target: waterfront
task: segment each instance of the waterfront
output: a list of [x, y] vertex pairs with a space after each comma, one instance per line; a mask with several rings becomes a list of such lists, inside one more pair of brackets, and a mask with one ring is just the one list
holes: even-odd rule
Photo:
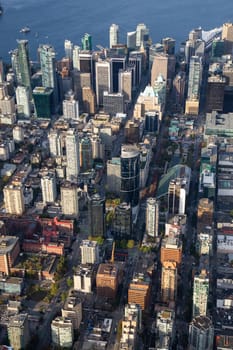
[[[42, 43], [50, 43], [55, 47], [59, 57], [63, 56], [63, 44], [65, 39], [69, 39], [75, 44], [80, 45], [80, 38], [86, 32], [90, 33], [93, 37], [93, 48], [97, 45], [108, 46], [108, 31], [111, 23], [115, 23], [119, 24], [121, 32], [121, 41], [126, 42], [126, 32], [135, 30], [137, 24], [143, 22], [149, 27], [152, 40], [154, 42], [160, 41], [161, 37], [171, 36], [175, 38], [178, 43], [187, 38], [188, 33], [192, 28], [200, 26], [207, 30], [220, 26], [224, 22], [233, 20], [229, 16], [232, 11], [232, 0], [224, 0], [221, 5], [215, 0], [197, 0], [193, 3], [192, 0], [174, 0], [156, 1], [148, 0], [142, 4], [140, 0], [136, 0], [131, 3], [125, 0], [113, 1], [99, 0], [98, 4], [93, 0], [69, 0], [65, 1], [59, 0], [2, 0], [4, 12], [0, 19], [0, 55], [5, 60], [9, 61], [10, 59], [8, 52], [16, 47], [16, 39], [28, 38], [30, 45], [30, 55], [32, 59], [36, 59], [37, 46]], [[31, 32], [26, 35], [18, 31], [25, 26], [31, 27]]]

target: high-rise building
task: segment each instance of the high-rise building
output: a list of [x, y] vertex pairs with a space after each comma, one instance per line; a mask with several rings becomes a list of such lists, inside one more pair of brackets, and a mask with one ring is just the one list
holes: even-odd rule
[[60, 348], [72, 348], [74, 335], [73, 334], [73, 327], [72, 320], [68, 318], [58, 316], [52, 321], [51, 326], [51, 333], [52, 343], [56, 346]]
[[224, 23], [222, 29], [222, 40], [224, 40], [224, 53], [227, 54], [232, 54], [233, 52], [233, 23]]
[[226, 84], [226, 78], [223, 76], [217, 76], [215, 75], [208, 78], [207, 86], [206, 99], [206, 112], [210, 112], [210, 113], [214, 110], [219, 112], [223, 112], [224, 100], [224, 91]]
[[224, 55], [224, 49], [225, 43], [224, 45], [224, 40], [219, 39], [221, 38], [217, 38], [213, 40], [212, 45], [212, 49], [211, 56], [215, 58], [220, 57], [223, 55]]
[[177, 284], [177, 263], [173, 261], [164, 261], [162, 267], [161, 291], [161, 298], [163, 302], [174, 302], [176, 298]]
[[121, 165], [120, 158], [116, 157], [111, 158], [113, 159], [107, 161], [107, 189], [110, 193], [114, 193], [118, 195], [119, 195], [121, 186]]
[[170, 55], [163, 53], [156, 53], [154, 56], [154, 60], [152, 65], [151, 74], [151, 86], [154, 86], [154, 83], [160, 75], [164, 78], [167, 84], [167, 86], [171, 86], [171, 83], [173, 79], [175, 71], [176, 59], [174, 55]]
[[34, 101], [35, 111], [37, 118], [41, 118], [50, 119], [52, 114], [53, 98], [53, 88], [37, 87], [33, 89], [33, 97]]
[[106, 91], [110, 92], [111, 90], [111, 71], [110, 62], [108, 61], [99, 61], [97, 62], [96, 63], [96, 89], [97, 105], [101, 107], [102, 105], [103, 107], [103, 97], [104, 91]]
[[128, 32], [127, 35], [127, 48], [130, 50], [135, 50], [136, 48], [136, 31], [132, 31], [134, 32]]
[[58, 88], [58, 83], [56, 69], [56, 54], [53, 46], [47, 45], [40, 45], [39, 50], [38, 48], [39, 53], [41, 69], [42, 77], [42, 83], [43, 87], [53, 89], [53, 111], [55, 111], [57, 107], [59, 101]]
[[141, 47], [142, 44], [146, 41], [148, 41], [149, 37], [149, 30], [146, 26], [145, 24], [141, 23], [137, 25], [136, 32], [136, 45], [137, 47]]
[[66, 58], [70, 58], [72, 61], [73, 57], [73, 43], [69, 40], [65, 40], [64, 43], [65, 56]]
[[133, 83], [132, 80], [133, 78], [132, 73], [132, 69], [127, 69], [125, 70], [120, 70], [119, 73], [118, 78], [119, 76], [119, 91], [124, 97], [124, 102], [127, 103], [131, 103], [132, 99], [132, 87]]
[[118, 44], [119, 42], [119, 26], [115, 24], [112, 24], [109, 29], [109, 44], [110, 46], [108, 47], [112, 48], [113, 46]]
[[135, 304], [140, 305], [141, 309], [144, 310], [148, 309], [150, 296], [151, 283], [150, 278], [142, 273], [139, 273], [134, 276], [129, 285], [128, 292], [128, 303], [131, 304], [131, 303]]
[[96, 96], [92, 88], [87, 86], [84, 86], [82, 89], [82, 93], [83, 111], [84, 113], [93, 114], [97, 113], [96, 112]]
[[154, 133], [153, 134], [158, 132], [159, 128], [159, 124], [160, 116], [158, 112], [156, 111], [150, 111], [145, 113], [144, 126], [145, 133], [146, 132]]
[[130, 204], [122, 203], [120, 205], [116, 206], [114, 216], [113, 223], [112, 227], [113, 235], [116, 239], [128, 239], [131, 237], [132, 233], [132, 209]]
[[159, 202], [154, 198], [149, 198], [147, 199], [146, 216], [146, 231], [149, 236], [154, 237], [154, 238], [158, 236], [159, 220]]
[[64, 99], [62, 103], [63, 107], [63, 115], [65, 119], [70, 119], [77, 120], [79, 117], [79, 103], [75, 98], [75, 94], [74, 96], [73, 92], [70, 92], [65, 95], [65, 101]]
[[134, 145], [123, 145], [121, 149], [121, 189], [120, 194], [122, 202], [130, 203], [134, 207], [138, 205], [139, 199], [139, 187], [140, 165], [140, 154], [138, 148]]
[[8, 327], [8, 336], [11, 347], [15, 350], [19, 350], [24, 349], [26, 348], [30, 340], [29, 324], [28, 319], [28, 314], [24, 313], [22, 313], [11, 317], [7, 329]]
[[60, 189], [61, 193], [61, 201], [62, 213], [66, 216], [77, 217], [79, 212], [78, 201], [78, 195], [77, 186], [74, 184], [69, 183], [71, 182], [66, 182], [62, 184]]
[[199, 99], [201, 82], [202, 80], [202, 63], [200, 57], [196, 56], [192, 56], [190, 60], [190, 64], [188, 82], [188, 93], [187, 95], [188, 99]]
[[130, 54], [128, 61], [128, 67], [133, 70], [133, 88], [137, 88], [139, 85], [141, 81], [142, 74], [143, 68], [143, 55], [141, 52], [137, 51], [131, 51]]
[[66, 174], [67, 180], [77, 182], [77, 178], [79, 173], [80, 168], [79, 157], [79, 143], [78, 134], [75, 129], [70, 128], [66, 133], [66, 138], [65, 142], [66, 146], [66, 153], [67, 161]]
[[103, 108], [105, 113], [110, 114], [110, 116], [114, 116], [118, 113], [124, 113], [124, 97], [122, 93], [109, 93], [108, 91], [104, 91], [103, 94]]
[[103, 263], [105, 264], [100, 264], [97, 272], [96, 279], [97, 295], [103, 297], [114, 299], [116, 296], [118, 288], [119, 282], [119, 270], [117, 266], [113, 264], [109, 263]]
[[82, 171], [84, 172], [88, 170], [92, 169], [93, 165], [92, 149], [92, 145], [91, 140], [87, 135], [80, 140], [80, 150], [79, 148], [80, 154], [80, 166]]
[[73, 48], [72, 56], [73, 64], [73, 68], [79, 70], [80, 70], [80, 67], [79, 56], [81, 48], [79, 46], [75, 45]]
[[88, 206], [89, 227], [89, 232], [91, 236], [103, 236], [105, 232], [105, 198], [101, 197], [99, 194], [95, 194], [89, 199]]
[[214, 336], [214, 328], [212, 322], [208, 317], [204, 316], [199, 316], [195, 318], [194, 318], [191, 323], [189, 327], [189, 345], [188, 349], [191, 350], [212, 350], [213, 348]]
[[164, 51], [166, 54], [173, 55], [175, 54], [175, 43], [176, 43], [175, 39], [168, 37], [162, 39], [162, 44], [164, 48]]
[[84, 240], [81, 243], [80, 247], [81, 251], [81, 263], [84, 264], [94, 264], [99, 262], [99, 246], [97, 242], [96, 241]]
[[179, 72], [175, 77], [173, 81], [173, 86], [172, 95], [174, 103], [176, 107], [177, 108], [181, 108], [182, 111], [184, 107], [185, 95], [186, 80], [186, 76], [185, 72]]
[[13, 128], [13, 139], [15, 143], [18, 143], [23, 142], [24, 138], [24, 130], [21, 126], [17, 125]]
[[170, 181], [168, 189], [168, 212], [171, 214], [181, 214], [181, 215], [185, 213], [186, 195], [186, 183], [185, 179], [177, 178]]
[[206, 316], [207, 310], [208, 297], [209, 289], [209, 278], [208, 278], [206, 270], [202, 270], [200, 274], [195, 276], [194, 278], [193, 295], [193, 318], [197, 316]]
[[4, 201], [5, 205], [6, 213], [11, 214], [17, 215], [21, 215], [23, 214], [25, 209], [23, 191], [23, 187], [21, 186], [15, 186], [11, 184], [10, 185], [6, 185], [3, 190], [4, 196]]
[[92, 155], [93, 159], [99, 159], [97, 158], [104, 160], [105, 158], [105, 146], [100, 137], [96, 135], [92, 135], [91, 141], [92, 143]]
[[13, 267], [16, 260], [17, 259], [20, 252], [19, 238], [14, 236], [0, 236], [0, 272], [8, 276], [11, 272], [11, 268]]
[[74, 290], [77, 291], [85, 293], [90, 293], [92, 292], [92, 288], [94, 277], [94, 269], [92, 265], [79, 265], [74, 274]]
[[29, 90], [30, 96], [31, 98], [31, 70], [30, 66], [29, 57], [28, 40], [18, 40], [18, 49], [17, 61], [16, 65], [17, 65], [18, 74], [17, 81], [18, 79], [18, 84], [27, 87]]
[[180, 265], [182, 257], [182, 242], [179, 237], [175, 236], [172, 232], [168, 237], [165, 237], [162, 241], [162, 243], [160, 253], [160, 258], [161, 264], [162, 264], [167, 261], [171, 261], [176, 262], [177, 265]]
[[56, 130], [51, 130], [48, 136], [49, 145], [50, 155], [52, 157], [57, 157], [62, 156], [62, 148], [61, 137], [60, 133]]
[[42, 177], [41, 179], [42, 197], [44, 203], [54, 203], [56, 199], [57, 195], [56, 180], [54, 173], [48, 173], [47, 175]]
[[82, 44], [82, 50], [91, 51], [92, 51], [92, 36], [90, 34], [86, 33], [85, 33], [81, 40]]
[[81, 299], [76, 297], [71, 295], [69, 295], [65, 302], [65, 303], [61, 311], [62, 311], [62, 317], [70, 319], [72, 322], [73, 328], [74, 330], [78, 330], [80, 326], [80, 324], [82, 320], [82, 303]]
[[138, 121], [136, 120], [132, 121], [134, 120], [129, 119], [126, 123], [124, 130], [125, 143], [128, 144], [136, 144], [140, 142], [140, 125]]
[[171, 347], [174, 335], [174, 317], [175, 319], [174, 311], [169, 309], [163, 309], [157, 313], [156, 324], [157, 335], [156, 340], [156, 349], [170, 349]]
[[121, 70], [125, 70], [126, 64], [126, 56], [124, 55], [118, 55], [110, 58], [111, 72], [111, 83], [112, 91], [110, 92], [117, 93], [118, 93], [119, 89], [119, 73]]
[[17, 109], [18, 115], [21, 115], [26, 118], [30, 118], [31, 113], [30, 102], [30, 98], [29, 87], [19, 86], [16, 88], [16, 97]]

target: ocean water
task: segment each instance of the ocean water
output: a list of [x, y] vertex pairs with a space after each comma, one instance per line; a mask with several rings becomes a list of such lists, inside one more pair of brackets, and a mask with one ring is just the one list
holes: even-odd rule
[[[37, 49], [40, 44], [49, 43], [55, 47], [58, 58], [64, 56], [64, 40], [69, 38], [75, 45], [80, 45], [83, 34], [87, 32], [93, 36], [93, 49], [97, 45], [108, 46], [108, 36], [109, 26], [113, 23], [120, 25], [120, 36], [121, 42], [126, 42], [126, 32], [135, 30], [137, 23], [145, 23], [149, 28], [153, 43], [160, 41], [162, 37], [170, 36], [176, 39], [177, 45], [186, 39], [190, 30], [200, 26], [205, 30], [221, 26], [224, 22], [233, 21], [233, 0], [164, 0], [52, 0], [0, 0], [5, 12], [0, 18], [0, 56], [6, 61], [10, 61], [9, 51], [17, 46], [16, 40], [24, 38], [29, 39], [30, 56], [34, 61], [37, 57]], [[18, 31], [25, 26], [29, 26], [32, 31], [27, 34], [23, 34]]]

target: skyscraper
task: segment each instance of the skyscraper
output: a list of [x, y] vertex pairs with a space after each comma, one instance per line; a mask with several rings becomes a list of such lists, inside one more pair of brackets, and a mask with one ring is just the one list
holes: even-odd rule
[[39, 118], [43, 118], [50, 119], [52, 114], [53, 98], [53, 88], [37, 87], [33, 89], [33, 96], [35, 109], [35, 113], [38, 119]]
[[62, 154], [61, 136], [57, 130], [51, 130], [48, 136], [49, 144], [50, 156], [53, 157], [61, 156]]
[[194, 318], [191, 323], [189, 327], [189, 345], [188, 349], [191, 350], [212, 350], [213, 348], [214, 334], [214, 328], [212, 322], [208, 317], [204, 316], [199, 316], [195, 318]]
[[69, 183], [71, 182], [66, 182], [62, 184], [60, 189], [61, 193], [61, 199], [62, 213], [66, 216], [77, 217], [79, 212], [78, 199], [78, 193], [77, 186], [74, 184]]
[[65, 99], [62, 104], [63, 106], [63, 115], [65, 119], [70, 119], [77, 120], [79, 117], [79, 100], [78, 102], [75, 98], [75, 96], [72, 91], [70, 91], [65, 95]]
[[66, 174], [67, 180], [77, 182], [77, 178], [79, 173], [80, 168], [79, 159], [79, 143], [78, 134], [75, 129], [70, 128], [66, 133], [66, 142], [65, 140], [66, 148], [66, 153], [67, 161]]
[[132, 233], [132, 209], [130, 204], [122, 203], [120, 205], [116, 206], [114, 215], [113, 226], [113, 234], [116, 239], [128, 239], [131, 237]]
[[88, 208], [89, 228], [89, 232], [91, 236], [103, 236], [105, 232], [105, 198], [101, 197], [99, 194], [95, 194], [90, 198], [89, 199], [88, 204]]
[[134, 145], [123, 145], [121, 149], [121, 189], [120, 194], [122, 202], [130, 203], [133, 207], [138, 205], [139, 197], [139, 187], [140, 165], [140, 154], [138, 148]]
[[126, 56], [122, 56], [118, 55], [120, 56], [111, 57], [110, 61], [111, 65], [111, 82], [112, 92], [117, 93], [119, 90], [119, 73], [120, 71], [125, 69], [126, 65]]
[[124, 70], [120, 70], [118, 74], [119, 83], [118, 84], [118, 88], [119, 92], [123, 94], [124, 97], [124, 101], [127, 103], [131, 103], [132, 97], [132, 88], [133, 82], [132, 69], [128, 69]]
[[19, 86], [16, 89], [16, 98], [18, 114], [21, 115], [26, 118], [30, 118], [31, 113], [30, 104], [30, 98], [29, 87]]
[[161, 289], [161, 297], [163, 302], [170, 302], [170, 301], [174, 302], [176, 297], [177, 281], [177, 266], [176, 262], [172, 261], [165, 261], [162, 266], [162, 270]]
[[49, 45], [40, 45], [39, 50], [38, 48], [40, 59], [41, 68], [42, 76], [42, 83], [43, 87], [52, 88], [53, 90], [53, 110], [55, 110], [57, 106], [59, 101], [58, 90], [58, 86], [56, 70], [56, 58], [55, 60], [56, 55], [55, 51], [53, 47]]
[[18, 84], [27, 87], [29, 90], [30, 96], [31, 98], [31, 71], [30, 67], [29, 56], [28, 41], [26, 40], [18, 40], [18, 53], [17, 58], [18, 62], [16, 63], [18, 67], [19, 73], [18, 80]]
[[6, 185], [3, 190], [4, 196], [4, 201], [5, 205], [6, 213], [11, 214], [17, 215], [21, 215], [23, 214], [25, 209], [23, 193], [23, 186]]
[[146, 231], [149, 236], [154, 237], [154, 238], [158, 236], [159, 218], [159, 205], [158, 201], [154, 198], [149, 198], [147, 199], [146, 216]]
[[209, 288], [209, 279], [207, 275], [206, 270], [202, 270], [200, 274], [195, 276], [194, 278], [193, 297], [193, 318], [197, 316], [206, 316], [207, 311], [207, 307]]
[[141, 44], [148, 40], [149, 33], [149, 29], [147, 28], [145, 24], [141, 23], [137, 25], [136, 32], [136, 46], [139, 47], [141, 46]]
[[72, 61], [73, 57], [73, 43], [69, 40], [65, 40], [64, 43], [65, 57], [70, 58]]
[[119, 26], [115, 24], [112, 24], [109, 29], [109, 47], [112, 48], [113, 46], [118, 44], [119, 42]]
[[188, 99], [199, 99], [200, 89], [201, 82], [202, 78], [202, 64], [201, 59], [197, 56], [192, 56], [190, 60], [190, 65], [188, 81]]
[[56, 200], [57, 194], [56, 182], [56, 178], [54, 174], [52, 172], [41, 178], [42, 197], [44, 203], [52, 203]]
[[81, 40], [82, 44], [82, 50], [91, 51], [92, 51], [92, 36], [90, 34], [86, 33], [85, 33]]
[[127, 48], [130, 50], [135, 50], [136, 48], [136, 31], [132, 31], [134, 32], [128, 32], [127, 35]]
[[93, 165], [92, 148], [91, 139], [87, 136], [85, 137], [83, 137], [80, 141], [80, 166], [82, 170], [82, 171], [86, 172], [85, 171], [92, 169]]
[[224, 53], [227, 54], [232, 54], [233, 52], [233, 23], [225, 23], [224, 25], [223, 23], [222, 34], [222, 40], [224, 40]]
[[106, 91], [110, 92], [111, 90], [111, 75], [110, 62], [108, 61], [100, 61], [96, 62], [96, 89], [97, 105], [102, 107], [103, 105], [103, 95], [104, 91]]

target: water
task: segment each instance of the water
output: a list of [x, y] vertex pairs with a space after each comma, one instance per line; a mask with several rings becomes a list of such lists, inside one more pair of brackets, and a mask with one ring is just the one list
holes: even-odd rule
[[[1, 0], [4, 9], [4, 13], [0, 19], [0, 57], [7, 61], [11, 61], [8, 52], [16, 47], [16, 39], [28, 38], [30, 47], [30, 55], [32, 59], [37, 59], [37, 49], [40, 44], [48, 43], [54, 46], [59, 57], [64, 56], [64, 40], [69, 39], [75, 44], [80, 45], [82, 36], [86, 32], [90, 33], [93, 38], [93, 48], [97, 45], [108, 46], [108, 34], [109, 26], [113, 23], [120, 25], [121, 37], [121, 42], [126, 42], [126, 32], [135, 30], [137, 23], [144, 23], [149, 27], [152, 40], [154, 43], [160, 41], [162, 37], [171, 36], [175, 38], [178, 43], [186, 39], [189, 31], [194, 28], [200, 26], [206, 30], [221, 26], [226, 21], [233, 21], [233, 7], [232, 0], [194, 0], [144, 0], [50, 0]], [[20, 29], [28, 25], [31, 29], [31, 33], [26, 34], [19, 33]]]

